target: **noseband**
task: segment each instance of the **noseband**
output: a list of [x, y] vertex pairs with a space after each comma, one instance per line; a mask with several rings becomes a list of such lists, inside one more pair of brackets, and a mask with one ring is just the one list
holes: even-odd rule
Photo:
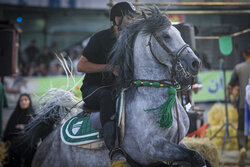
[[190, 77], [191, 76], [189, 72], [185, 70], [180, 61], [180, 56], [183, 51], [188, 47], [191, 47], [187, 44], [184, 44], [175, 54], [167, 47], [156, 33], [154, 33], [150, 35], [150, 38], [148, 42], [148, 45], [150, 49], [150, 51], [153, 57], [161, 64], [165, 66], [167, 66], [161, 62], [155, 55], [152, 49], [151, 41], [152, 37], [153, 36], [159, 44], [169, 55], [173, 57], [173, 63], [171, 71], [171, 78], [174, 79], [174, 78], [177, 74], [186, 79]]

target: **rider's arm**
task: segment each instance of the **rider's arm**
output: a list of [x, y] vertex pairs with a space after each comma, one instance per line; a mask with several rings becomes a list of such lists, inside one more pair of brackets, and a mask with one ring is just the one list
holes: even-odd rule
[[109, 65], [105, 64], [96, 64], [89, 61], [88, 60], [85, 56], [81, 56], [79, 61], [77, 65], [77, 68], [78, 72], [91, 73], [100, 72], [111, 71], [111, 68], [109, 68]]

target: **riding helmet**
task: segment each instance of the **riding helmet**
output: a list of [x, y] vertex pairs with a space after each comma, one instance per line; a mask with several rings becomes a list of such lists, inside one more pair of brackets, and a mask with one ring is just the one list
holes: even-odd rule
[[134, 14], [136, 13], [136, 9], [134, 5], [130, 2], [124, 1], [126, 2], [121, 2], [117, 3], [111, 8], [110, 15], [110, 21], [114, 21], [115, 16], [120, 16], [118, 17], [124, 16], [130, 14]]

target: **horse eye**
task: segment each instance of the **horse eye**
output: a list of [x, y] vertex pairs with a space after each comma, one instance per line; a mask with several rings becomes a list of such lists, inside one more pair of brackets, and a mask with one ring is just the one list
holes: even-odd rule
[[163, 34], [163, 38], [168, 39], [170, 38], [170, 35], [168, 34]]

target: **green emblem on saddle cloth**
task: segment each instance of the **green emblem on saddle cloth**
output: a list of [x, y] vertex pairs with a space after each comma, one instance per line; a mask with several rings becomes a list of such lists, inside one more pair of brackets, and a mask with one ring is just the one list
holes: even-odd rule
[[150, 86], [158, 88], [160, 87], [164, 87], [168, 88], [168, 99], [161, 105], [155, 108], [153, 108], [145, 110], [147, 112], [152, 111], [159, 110], [159, 115], [158, 113], [159, 119], [157, 122], [161, 128], [170, 128], [172, 125], [173, 121], [172, 112], [172, 108], [175, 101], [176, 93], [176, 89], [177, 89], [181, 86], [177, 83], [175, 83], [175, 86], [170, 86], [169, 84], [157, 82], [143, 81], [138, 80], [133, 82], [133, 84], [137, 86]]
[[89, 118], [90, 120], [90, 115], [89, 115], [82, 118], [75, 116], [71, 118], [64, 123], [61, 128], [61, 137], [63, 141], [65, 144], [74, 145], [79, 145], [86, 144], [102, 140], [99, 137], [99, 131], [93, 128], [90, 123]]

